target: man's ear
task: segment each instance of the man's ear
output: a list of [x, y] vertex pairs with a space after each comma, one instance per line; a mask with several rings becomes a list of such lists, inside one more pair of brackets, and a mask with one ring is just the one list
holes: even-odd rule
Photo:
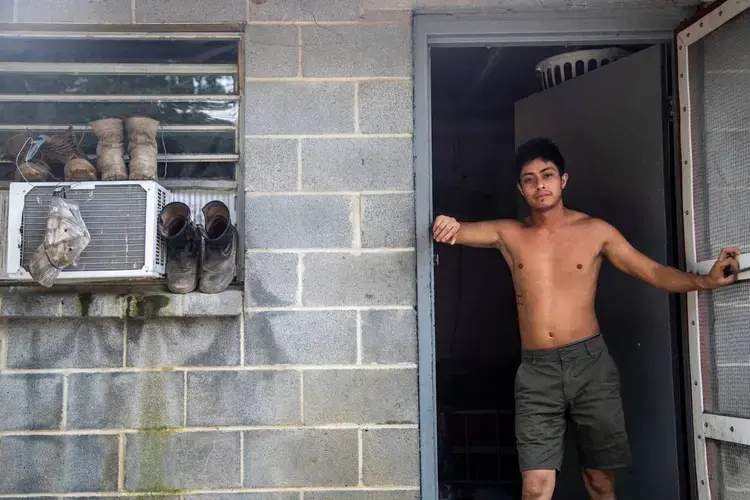
[[520, 194], [523, 195], [523, 190], [521, 186], [520, 182], [517, 182], [517, 188]]
[[565, 189], [566, 186], [568, 181], [568, 173], [564, 173], [561, 177], [561, 185], [562, 189]]

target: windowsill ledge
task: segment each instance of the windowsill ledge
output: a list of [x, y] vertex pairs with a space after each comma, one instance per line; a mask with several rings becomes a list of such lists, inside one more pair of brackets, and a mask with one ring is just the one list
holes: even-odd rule
[[229, 289], [217, 294], [204, 294], [196, 292], [187, 294], [175, 294], [159, 292], [132, 292], [120, 294], [108, 293], [70, 293], [29, 291], [21, 289], [6, 289], [0, 296], [0, 319], [9, 318], [74, 318], [79, 317], [149, 319], [165, 317], [220, 317], [241, 315], [243, 304], [243, 295], [241, 291]]

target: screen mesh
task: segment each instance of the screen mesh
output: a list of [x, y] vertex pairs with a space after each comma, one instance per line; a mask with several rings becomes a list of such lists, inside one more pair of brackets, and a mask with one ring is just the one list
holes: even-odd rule
[[714, 467], [709, 466], [712, 498], [720, 500], [747, 500], [750, 496], [750, 446], [720, 441], [707, 440], [708, 453], [715, 458]]
[[699, 262], [716, 258], [722, 247], [737, 246], [745, 253], [750, 252], [750, 92], [750, 51], [750, 11], [746, 11], [688, 48], [692, 145], [694, 208], [697, 258]]
[[750, 281], [743, 282], [711, 292], [701, 292], [699, 296], [699, 314], [701, 318], [701, 355], [704, 389], [704, 406], [708, 412], [740, 417], [750, 417]]

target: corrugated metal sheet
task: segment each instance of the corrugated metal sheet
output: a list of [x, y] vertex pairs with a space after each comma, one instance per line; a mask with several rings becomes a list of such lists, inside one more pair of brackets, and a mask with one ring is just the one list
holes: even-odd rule
[[226, 204], [230, 211], [230, 215], [234, 224], [237, 222], [236, 216], [237, 212], [236, 201], [237, 197], [235, 191], [212, 190], [206, 189], [179, 189], [172, 192], [172, 200], [184, 203], [191, 209], [193, 220], [196, 224], [202, 224], [203, 220], [202, 209], [208, 202], [216, 200], [220, 201]]
[[[144, 260], [146, 243], [145, 233], [147, 192], [139, 185], [125, 185], [109, 186], [101, 185], [92, 190], [69, 190], [66, 195], [67, 199], [77, 202], [84, 220], [91, 236], [91, 242], [81, 255], [77, 266], [65, 270], [70, 272], [85, 271], [140, 270], [145, 264]], [[54, 186], [35, 187], [26, 195], [24, 205], [22, 262], [24, 267], [28, 269], [30, 257], [43, 239], [50, 202], [55, 188]]]
[[8, 230], [7, 226], [8, 218], [8, 211], [9, 191], [5, 190], [0, 190], [0, 278], [3, 278], [7, 276], [6, 265], [6, 254]]

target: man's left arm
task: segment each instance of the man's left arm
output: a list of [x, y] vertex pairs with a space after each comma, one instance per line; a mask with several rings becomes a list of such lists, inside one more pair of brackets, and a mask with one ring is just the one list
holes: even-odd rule
[[719, 257], [708, 275], [701, 276], [683, 272], [673, 267], [660, 264], [640, 252], [632, 246], [616, 228], [603, 221], [597, 221], [601, 226], [600, 230], [603, 237], [603, 253], [614, 266], [621, 271], [637, 278], [655, 287], [669, 292], [682, 293], [697, 290], [708, 290], [717, 288], [727, 285], [736, 281], [736, 273], [725, 276], [724, 271], [727, 267], [732, 268], [735, 272], [739, 269], [739, 249], [733, 248], [722, 249]]

